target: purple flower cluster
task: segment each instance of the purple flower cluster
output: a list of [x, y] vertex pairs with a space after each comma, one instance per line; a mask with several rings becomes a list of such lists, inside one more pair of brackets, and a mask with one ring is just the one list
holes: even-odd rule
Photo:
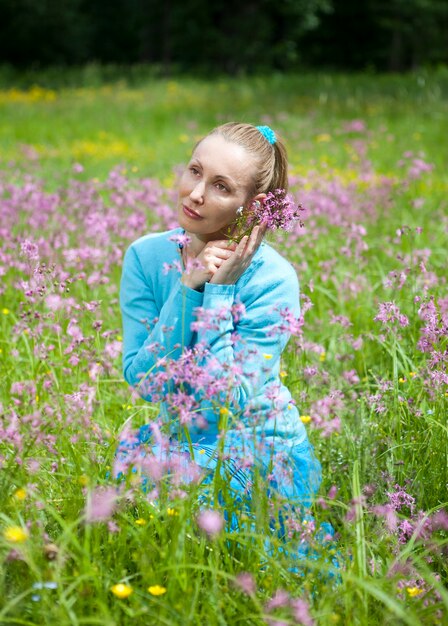
[[303, 223], [301, 220], [303, 210], [302, 206], [295, 203], [291, 195], [287, 194], [285, 190], [281, 189], [277, 189], [269, 193], [262, 201], [253, 205], [245, 221], [245, 226], [249, 228], [256, 224], [260, 224], [272, 231], [280, 229], [286, 231], [291, 231], [296, 222], [303, 228]]
[[[413, 538], [417, 541], [425, 543], [427, 547], [431, 547], [431, 538], [439, 531], [448, 532], [448, 511], [441, 509], [431, 514], [416, 510], [416, 499], [403, 488], [399, 485], [395, 484], [392, 491], [387, 493], [388, 499], [388, 503], [372, 506], [371, 509], [375, 515], [384, 518], [388, 531], [397, 537], [398, 544], [405, 544]], [[432, 547], [436, 552], [439, 552], [439, 546], [433, 542]]]
[[406, 315], [401, 313], [398, 306], [393, 302], [383, 302], [379, 304], [379, 313], [375, 316], [374, 320], [379, 322], [384, 325], [389, 325], [397, 323], [401, 327], [405, 327], [409, 325], [409, 321]]

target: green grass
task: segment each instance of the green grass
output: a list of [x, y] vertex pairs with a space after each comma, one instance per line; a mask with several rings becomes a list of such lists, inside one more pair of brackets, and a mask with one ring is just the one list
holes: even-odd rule
[[[141, 69], [93, 69], [25, 75], [0, 73], [0, 200], [2, 215], [0, 322], [1, 484], [0, 543], [0, 624], [205, 625], [271, 624], [274, 617], [288, 624], [299, 623], [286, 606], [270, 611], [267, 604], [279, 588], [307, 601], [316, 624], [395, 625], [445, 624], [448, 614], [446, 529], [419, 530], [418, 521], [448, 507], [447, 387], [430, 379], [432, 374], [446, 370], [446, 272], [448, 117], [446, 72], [385, 76], [304, 75], [205, 80], [192, 78], [158, 79]], [[117, 296], [122, 253], [129, 241], [147, 231], [156, 219], [145, 205], [119, 201], [126, 190], [142, 189], [140, 179], [150, 177], [161, 202], [173, 202], [162, 190], [174, 184], [173, 168], [185, 161], [196, 138], [216, 124], [231, 119], [271, 124], [287, 138], [296, 195], [309, 209], [305, 235], [278, 237], [276, 245], [297, 266], [303, 294], [311, 300], [302, 338], [291, 341], [282, 364], [302, 415], [312, 418], [307, 427], [324, 471], [320, 497], [312, 512], [318, 524], [329, 520], [338, 534], [339, 581], [327, 580], [330, 553], [306, 562], [298, 574], [278, 541], [267, 554], [264, 543], [267, 530], [266, 498], [258, 498], [257, 525], [243, 533], [225, 532], [211, 540], [199, 532], [194, 521], [198, 512], [197, 488], [185, 499], [171, 500], [168, 485], [153, 505], [129, 477], [127, 497], [122, 495], [109, 527], [107, 522], [85, 523], [85, 506], [92, 489], [107, 484], [119, 432], [128, 418], [136, 428], [155, 417], [156, 408], [132, 398], [121, 377], [120, 357], [107, 357], [106, 348], [121, 333]], [[399, 529], [391, 528], [373, 507], [388, 504], [397, 484], [415, 499], [415, 510], [402, 506], [396, 522], [408, 520], [417, 530], [399, 542]], [[24, 239], [38, 241], [46, 267], [40, 285], [43, 294], [25, 295], [21, 280], [33, 281], [34, 265], [19, 253]], [[432, 298], [436, 304], [435, 327], [439, 332], [429, 353], [417, 346], [424, 324], [417, 309]], [[393, 301], [409, 319], [408, 327], [384, 326], [374, 320], [381, 302]], [[400, 161], [408, 150], [435, 167], [412, 181]], [[54, 213], [45, 221], [50, 196], [38, 189], [17, 201], [18, 189], [35, 180], [59, 196]], [[71, 365], [67, 327], [76, 318], [85, 338], [74, 350], [80, 362]], [[253, 574], [257, 593], [247, 596], [234, 583], [241, 571]], [[408, 274], [403, 289], [383, 285], [392, 270]], [[109, 589], [120, 581], [134, 588], [128, 599], [117, 599]], [[67, 308], [51, 312], [45, 301], [50, 293], [60, 293]], [[111, 169], [118, 166], [124, 180], [115, 191], [106, 180]], [[323, 437], [318, 417], [325, 423], [339, 417], [341, 427]], [[16, 543], [3, 533], [18, 525], [27, 533]], [[80, 248], [101, 248], [103, 257], [82, 259]], [[366, 132], [346, 131], [346, 122], [364, 120]], [[129, 226], [128, 217], [141, 211], [142, 226]], [[166, 593], [155, 597], [147, 589], [154, 584], [166, 587]], [[52, 581], [57, 588], [36, 590], [32, 584]], [[99, 301], [96, 311], [86, 311], [85, 302]], [[345, 316], [351, 325], [346, 326], [332, 316]], [[74, 173], [73, 164], [82, 163], [84, 172]], [[26, 385], [22, 392], [11, 386], [19, 381]], [[338, 487], [335, 498], [327, 497], [331, 487]], [[325, 418], [323, 399], [332, 406]], [[431, 364], [431, 352], [442, 360]], [[99, 331], [91, 324], [102, 319]]]
[[[345, 146], [333, 133], [343, 120], [363, 118], [376, 138], [371, 147], [372, 156], [380, 171], [389, 171], [404, 150], [421, 150], [432, 154], [440, 168], [447, 161], [448, 149], [442, 139], [446, 134], [448, 79], [444, 73], [423, 75], [358, 77], [322, 75], [259, 77], [236, 79], [221, 78], [211, 82], [197, 79], [147, 80], [135, 88], [127, 85], [126, 78], [96, 87], [77, 85], [47, 88], [53, 82], [37, 75], [32, 79], [43, 91], [33, 91], [35, 87], [28, 85], [28, 102], [21, 102], [6, 85], [1, 97], [0, 140], [3, 162], [23, 160], [21, 145], [34, 147], [49, 179], [54, 179], [58, 172], [76, 161], [88, 164], [93, 175], [103, 176], [118, 162], [125, 162], [152, 176], [166, 176], [172, 166], [185, 160], [195, 139], [218, 123], [235, 119], [257, 123], [267, 117], [286, 138], [294, 166], [308, 167], [324, 158], [332, 165], [341, 165], [348, 160]], [[321, 135], [331, 135], [330, 141], [315, 141]]]

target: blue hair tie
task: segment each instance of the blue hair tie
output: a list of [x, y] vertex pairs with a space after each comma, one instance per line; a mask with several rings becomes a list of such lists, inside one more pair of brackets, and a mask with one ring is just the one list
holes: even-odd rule
[[275, 134], [273, 130], [268, 126], [264, 125], [265, 126], [258, 126], [256, 127], [259, 131], [265, 138], [270, 144], [275, 144], [277, 139]]

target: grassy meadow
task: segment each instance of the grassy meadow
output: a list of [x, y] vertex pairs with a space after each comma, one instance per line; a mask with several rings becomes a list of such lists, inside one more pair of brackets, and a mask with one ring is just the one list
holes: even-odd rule
[[[92, 70], [78, 73], [11, 76], [0, 70], [0, 383], [0, 625], [263, 625], [442, 625], [448, 623], [448, 398], [447, 351], [448, 305], [446, 259], [448, 224], [448, 76], [446, 72], [383, 76], [304, 75], [205, 80], [191, 78], [159, 79], [133, 71], [103, 78]], [[201, 483], [172, 488], [169, 476], [160, 476], [157, 500], [142, 491], [138, 474], [131, 474], [119, 485], [109, 476], [123, 426], [136, 428], [154, 419], [158, 409], [137, 398], [122, 379], [118, 293], [122, 256], [129, 243], [147, 232], [173, 227], [176, 177], [196, 141], [212, 127], [230, 119], [270, 125], [285, 138], [290, 157], [291, 193], [305, 207], [304, 227], [269, 238], [297, 269], [301, 286], [304, 323], [284, 352], [283, 377], [292, 391], [323, 469], [323, 482], [310, 519], [292, 534], [291, 545], [302, 537], [314, 549], [298, 565], [277, 538], [266, 551], [269, 516], [264, 490], [258, 494], [256, 521], [243, 533], [205, 528], [198, 505]], [[335, 530], [335, 540], [324, 546], [315, 538], [320, 524], [329, 522]]]

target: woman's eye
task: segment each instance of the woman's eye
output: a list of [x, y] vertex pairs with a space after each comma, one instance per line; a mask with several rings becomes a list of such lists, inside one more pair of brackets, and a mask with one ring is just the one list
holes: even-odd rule
[[190, 172], [194, 175], [198, 175], [199, 173], [198, 169], [195, 167], [190, 167]]
[[229, 190], [221, 183], [216, 183], [216, 187], [221, 191], [223, 191], [227, 192]]

